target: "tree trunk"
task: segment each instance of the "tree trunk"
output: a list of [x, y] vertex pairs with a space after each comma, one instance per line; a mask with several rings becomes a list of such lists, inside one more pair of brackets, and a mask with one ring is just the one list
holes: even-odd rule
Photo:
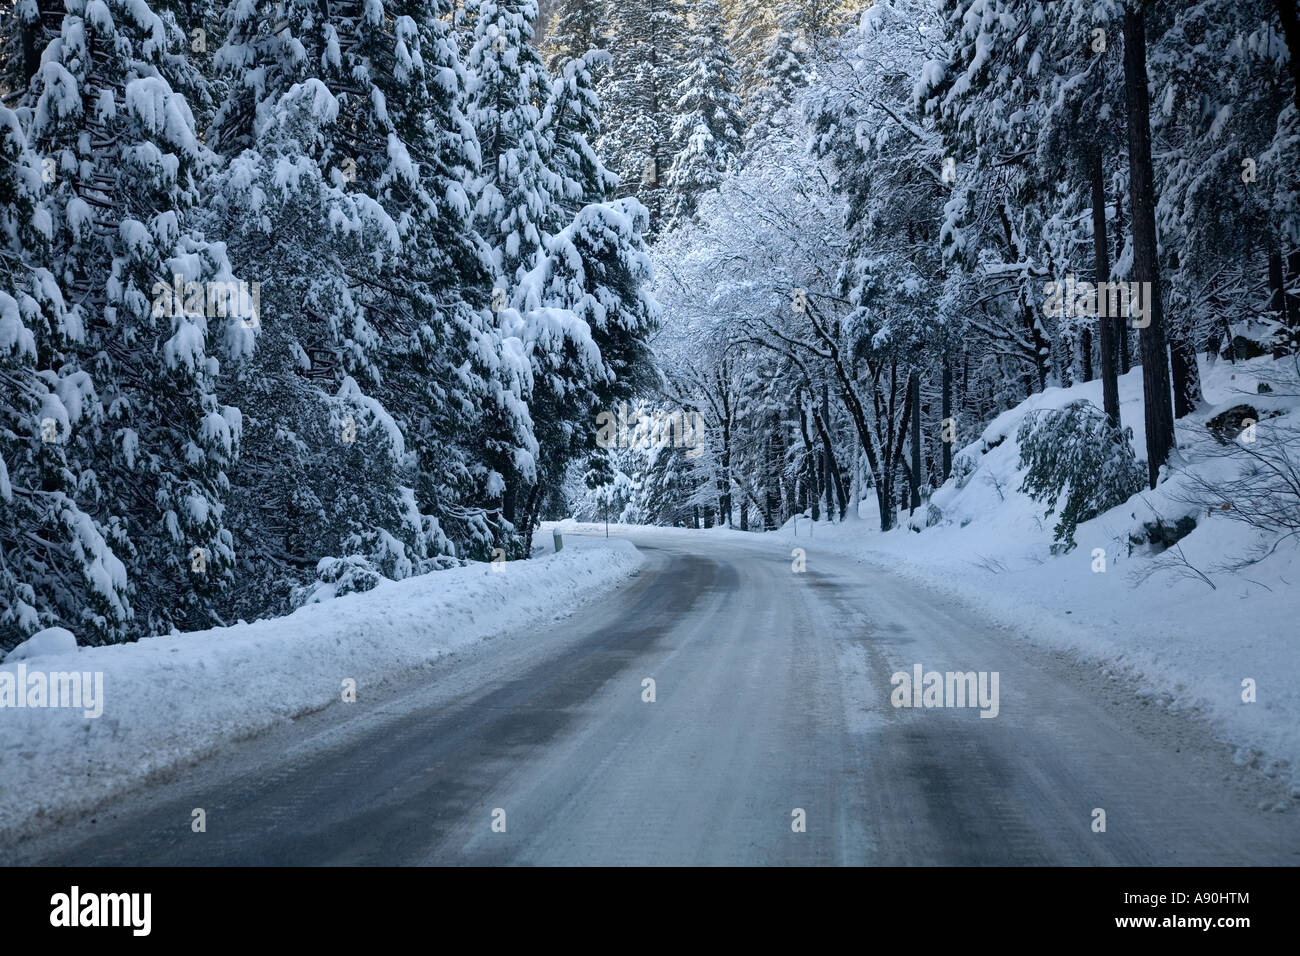
[[948, 440], [943, 437], [949, 421], [953, 418], [953, 384], [952, 363], [949, 355], [945, 353], [943, 360], [942, 372], [941, 425], [941, 454], [942, 480], [945, 481], [950, 477], [952, 468], [952, 447], [955, 441], [955, 421], [953, 431], [953, 440]]
[[[1300, 292], [1294, 295], [1290, 294], [1285, 295], [1287, 317], [1286, 322], [1289, 333], [1289, 347], [1292, 352], [1296, 351], [1297, 345], [1297, 337], [1300, 333]], [[1296, 247], [1287, 258], [1288, 270], [1291, 284], [1300, 289], [1300, 247]]]
[[839, 498], [839, 519], [843, 521], [847, 508], [847, 498], [842, 473], [835, 456], [828, 428], [823, 417], [828, 411], [827, 396], [823, 394], [823, 411], [819, 414], [815, 409], [813, 415], [814, 423], [823, 447], [823, 459], [826, 467], [827, 505], [828, 518], [834, 514], [834, 506], [831, 495], [833, 491]]
[[515, 483], [511, 481], [507, 485], [503, 493], [502, 504], [502, 515], [510, 524], [515, 525], [516, 502], [517, 494]]
[[1289, 64], [1293, 85], [1293, 100], [1298, 111], [1300, 111], [1300, 13], [1294, 0], [1274, 0], [1282, 27], [1283, 32], [1289, 52]]
[[[1128, 374], [1131, 369], [1131, 359], [1128, 329], [1128, 318], [1124, 316], [1115, 316], [1112, 320], [1114, 329], [1116, 349], [1120, 374]], [[1115, 198], [1116, 244], [1116, 256], [1123, 256], [1123, 244], [1124, 228], [1122, 202], [1122, 197], [1118, 191]]]
[[[1099, 334], [1100, 374], [1102, 381], [1104, 411], [1116, 428], [1120, 427], [1120, 417], [1117, 378], [1117, 361], [1116, 322], [1122, 323], [1124, 318], [1106, 315], [1104, 310], [1099, 310], [1098, 329]], [[1094, 238], [1094, 257], [1097, 287], [1110, 281], [1109, 249], [1106, 222], [1103, 166], [1101, 150], [1093, 151], [1090, 167], [1092, 214]], [[1103, 299], [1098, 292], [1099, 305]]]
[[801, 389], [799, 405], [800, 429], [805, 448], [805, 465], [804, 469], [806, 485], [805, 498], [808, 509], [814, 522], [819, 520], [819, 486], [817, 478], [817, 453], [808, 428], [808, 409], [803, 399], [803, 394]]
[[724, 361], [719, 382], [723, 417], [721, 423], [722, 440], [721, 461], [721, 473], [719, 477], [720, 504], [719, 523], [725, 523], [728, 528], [733, 527], [733, 510], [731, 468], [731, 429], [732, 425], [729, 395], [726, 384], [728, 378], [726, 362]]
[[826, 341], [830, 352], [831, 365], [835, 372], [841, 399], [848, 411], [868, 462], [880, 512], [881, 531], [889, 531], [893, 525], [888, 483], [885, 477], [888, 467], [884, 448], [879, 457], [867, 422], [864, 408], [853, 381], [842, 361], [836, 342]]
[[536, 516], [540, 506], [541, 488], [540, 483], [531, 488], [526, 504], [525, 511], [523, 533], [525, 555], [531, 555], [531, 548], [536, 522]]
[[768, 441], [767, 469], [765, 499], [766, 508], [765, 523], [768, 530], [774, 530], [780, 526], [779, 518], [782, 506], [781, 491], [781, 472], [784, 461], [784, 443], [779, 416], [773, 414], [770, 419], [770, 437]]
[[913, 371], [909, 377], [911, 414], [910, 483], [910, 513], [914, 513], [921, 505], [920, 489], [921, 477], [921, 405], [919, 391], [919, 372]]
[[1149, 290], [1147, 301], [1149, 323], [1140, 330], [1139, 342], [1143, 369], [1149, 487], [1156, 487], [1159, 470], [1167, 461], [1174, 444], [1174, 426], [1168, 352], [1165, 334], [1158, 262], [1155, 217], [1155, 191], [1151, 155], [1144, 13], [1131, 2], [1125, 9], [1123, 29], [1125, 43], [1124, 65], [1128, 128], [1133, 241], [1133, 275], [1141, 290]]
[[1171, 364], [1174, 393], [1174, 414], [1176, 419], [1185, 417], [1195, 411], [1201, 401], [1202, 393], [1194, 343], [1184, 335], [1175, 334], [1170, 337]]
[[1285, 298], [1282, 259], [1280, 249], [1273, 247], [1268, 258], [1268, 278], [1270, 294], [1267, 310], [1272, 313], [1280, 327], [1274, 332], [1273, 351], [1273, 358], [1283, 358], [1288, 352], [1289, 340], [1287, 316], [1287, 304]]
[[822, 487], [825, 497], [825, 510], [829, 521], [834, 513], [834, 490], [832, 486], [831, 478], [833, 463], [833, 454], [831, 448], [824, 435], [824, 423], [829, 420], [829, 403], [827, 386], [823, 383], [821, 391], [821, 401], [820, 420], [818, 424], [818, 429], [821, 434], [823, 446], [821, 465], [821, 472], [823, 483]]

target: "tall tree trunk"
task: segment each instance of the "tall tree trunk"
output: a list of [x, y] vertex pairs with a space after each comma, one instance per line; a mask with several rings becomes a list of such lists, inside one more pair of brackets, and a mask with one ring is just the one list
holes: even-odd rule
[[783, 488], [782, 475], [785, 459], [785, 445], [784, 434], [779, 414], [773, 413], [770, 418], [771, 437], [769, 441], [769, 447], [766, 502], [767, 506], [767, 522], [769, 530], [774, 530], [780, 527], [783, 516]]
[[[1128, 330], [1128, 318], [1124, 316], [1115, 316], [1112, 320], [1114, 329], [1116, 350], [1120, 375], [1127, 374], [1131, 371], [1131, 361], [1130, 344]], [[1124, 223], [1123, 216], [1122, 197], [1118, 190], [1115, 197], [1116, 247], [1116, 256], [1122, 256], [1123, 252]]]
[[727, 387], [729, 377], [726, 359], [722, 364], [718, 380], [722, 410], [721, 431], [722, 435], [721, 472], [719, 477], [720, 505], [719, 524], [725, 523], [728, 528], [733, 527], [733, 513], [731, 459], [731, 439], [732, 417], [730, 402], [730, 393]]
[[808, 424], [808, 408], [801, 389], [799, 405], [800, 429], [805, 448], [805, 465], [804, 470], [806, 483], [805, 499], [813, 521], [819, 520], [819, 488], [817, 476], [817, 452], [811, 439]]
[[[813, 519], [820, 520], [822, 490], [826, 485], [827, 478], [825, 470], [824, 462], [818, 452], [813, 451], [808, 460], [809, 464], [808, 470], [812, 480], [807, 496]], [[829, 519], [830, 513], [828, 509], [827, 514]]]
[[910, 512], [914, 513], [921, 505], [920, 487], [921, 479], [921, 405], [919, 391], [919, 372], [912, 370], [909, 379], [911, 413], [910, 484]]
[[[884, 429], [886, 433], [887, 460], [890, 462], [886, 470], [890, 484], [887, 490], [891, 508], [902, 510], [909, 508], [909, 488], [905, 485], [898, 485], [899, 491], [898, 502], [894, 501], [893, 492], [899, 472], [905, 470], [906, 466], [903, 451], [912, 409], [912, 390], [905, 386], [901, 413], [897, 418], [897, 426], [894, 426], [895, 399], [898, 391], [897, 384], [897, 362], [893, 361], [891, 365], [889, 404]], [[890, 515], [891, 528], [894, 524], [896, 519], [896, 511]]]
[[1295, 0], [1274, 0], [1282, 27], [1283, 32], [1289, 52], [1289, 66], [1293, 83], [1293, 100], [1298, 111], [1300, 111], [1300, 11]]
[[[1287, 317], [1286, 322], [1289, 333], [1290, 348], [1292, 352], [1296, 351], [1300, 334], [1300, 291], [1296, 294], [1286, 294], [1285, 298]], [[1290, 280], [1290, 286], [1300, 290], [1300, 248], [1296, 247], [1287, 257], [1287, 264]]]
[[955, 421], [953, 430], [954, 440], [947, 440], [944, 436], [948, 426], [948, 422], [953, 419], [953, 378], [951, 356], [945, 352], [942, 365], [941, 430], [942, 480], [946, 481], [950, 477], [952, 468], [952, 446], [955, 440]]
[[814, 424], [822, 444], [826, 473], [827, 499], [827, 514], [829, 519], [834, 513], [834, 507], [831, 496], [832, 490], [839, 498], [839, 519], [843, 521], [847, 508], [847, 499], [842, 472], [835, 456], [830, 434], [824, 417], [829, 411], [826, 395], [823, 394], [823, 410], [820, 414], [814, 409], [813, 416]]
[[541, 482], [531, 487], [526, 503], [525, 510], [523, 532], [525, 555], [531, 555], [531, 549], [536, 522], [536, 517], [540, 507], [541, 491]]
[[834, 514], [833, 490], [831, 476], [833, 468], [837, 473], [838, 469], [834, 464], [833, 451], [825, 435], [825, 423], [829, 421], [829, 407], [828, 388], [824, 382], [821, 391], [821, 408], [818, 429], [821, 433], [823, 448], [822, 469], [827, 516], [829, 520]]
[[1270, 252], [1268, 259], [1268, 277], [1270, 296], [1267, 309], [1272, 313], [1279, 326], [1274, 335], [1273, 348], [1273, 358], [1283, 358], [1289, 351], [1290, 339], [1287, 317], [1287, 304], [1284, 291], [1285, 287], [1281, 251], [1275, 246]]
[[1172, 377], [1174, 392], [1174, 414], [1176, 419], [1185, 417], [1195, 411], [1202, 398], [1199, 371], [1194, 343], [1184, 334], [1171, 334], [1170, 339], [1170, 348]]
[[[1108, 316], [1105, 310], [1100, 310], [1098, 322], [1100, 361], [1100, 374], [1102, 381], [1104, 411], [1116, 428], [1120, 427], [1120, 418], [1117, 377], [1116, 321], [1123, 323], [1123, 317]], [[1097, 287], [1110, 281], [1110, 270], [1104, 186], [1103, 161], [1101, 150], [1095, 149], [1090, 164], [1092, 215], [1094, 238], [1094, 257]], [[1104, 301], [1099, 290], [1097, 303]]]
[[1130, 168], [1130, 195], [1134, 249], [1132, 274], [1142, 290], [1150, 290], [1147, 304], [1149, 323], [1140, 330], [1139, 342], [1143, 367], [1147, 455], [1150, 488], [1156, 486], [1160, 468], [1167, 462], [1174, 445], [1174, 423], [1169, 366], [1160, 284], [1155, 217], [1155, 190], [1151, 154], [1144, 15], [1136, 0], [1130, 0], [1123, 20], [1125, 85], [1127, 109]]
[[[1180, 419], [1194, 412], [1202, 400], [1202, 394], [1195, 343], [1184, 329], [1171, 328], [1168, 333], [1171, 365], [1175, 420]], [[1174, 271], [1179, 267], [1176, 252], [1169, 261], [1169, 268]]]
[[515, 525], [517, 489], [514, 482], [510, 481], [507, 485], [503, 493], [502, 504], [502, 514], [505, 519], [513, 525]]
[[866, 414], [852, 377], [844, 364], [837, 343], [828, 336], [822, 336], [830, 355], [830, 363], [835, 373], [841, 400], [848, 411], [868, 462], [880, 512], [881, 531], [889, 531], [893, 526], [893, 514], [891, 510], [890, 489], [886, 476], [889, 466], [887, 449], [883, 446], [879, 455], [866, 418]]

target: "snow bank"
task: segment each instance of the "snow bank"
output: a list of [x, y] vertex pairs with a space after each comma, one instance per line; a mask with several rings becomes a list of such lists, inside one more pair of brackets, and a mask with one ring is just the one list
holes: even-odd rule
[[[132, 644], [49, 653], [25, 661], [26, 671], [103, 673], [104, 714], [95, 720], [72, 708], [0, 708], [0, 843], [12, 841], [33, 820], [52, 813], [90, 809], [115, 792], [210, 753], [221, 744], [261, 733], [275, 724], [341, 701], [345, 679], [354, 681], [359, 704], [389, 678], [511, 629], [545, 626], [632, 574], [642, 559], [628, 541], [591, 541], [528, 561], [507, 562], [495, 570], [484, 564], [430, 573], [299, 609], [286, 617], [185, 634], [155, 637]], [[17, 672], [18, 663], [8, 662], [0, 670]]]

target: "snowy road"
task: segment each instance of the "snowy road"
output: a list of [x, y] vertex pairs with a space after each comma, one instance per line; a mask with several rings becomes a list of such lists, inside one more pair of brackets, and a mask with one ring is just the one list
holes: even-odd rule
[[[648, 559], [628, 584], [552, 630], [509, 635], [442, 662], [382, 698], [337, 705], [235, 748], [173, 780], [17, 850], [20, 862], [123, 864], [1300, 864], [1300, 817], [1257, 809], [1262, 795], [1199, 725], [1164, 710], [1063, 655], [1042, 651], [907, 582], [809, 548], [806, 574], [792, 573], [790, 538], [642, 532], [631, 535]], [[999, 713], [987, 720], [974, 708], [894, 709], [890, 674], [924, 670], [999, 672]], [[206, 811], [206, 833], [190, 830], [194, 807]], [[1092, 832], [1094, 807], [1106, 812], [1106, 833]], [[643, 702], [644, 679], [655, 680], [655, 702]], [[792, 830], [796, 810], [805, 811], [806, 833]], [[505, 833], [492, 829], [497, 809], [504, 810]]]

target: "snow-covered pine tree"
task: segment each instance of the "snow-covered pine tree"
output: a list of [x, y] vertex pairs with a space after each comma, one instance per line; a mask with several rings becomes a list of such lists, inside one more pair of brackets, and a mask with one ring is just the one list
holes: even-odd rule
[[539, 131], [551, 144], [554, 167], [561, 178], [561, 190], [556, 202], [569, 217], [588, 203], [601, 202], [618, 187], [617, 177], [605, 167], [592, 144], [599, 139], [601, 127], [601, 103], [597, 93], [594, 72], [599, 67], [608, 67], [611, 60], [605, 51], [593, 50], [563, 63], [558, 74], [551, 82], [550, 95], [539, 122]]
[[372, 264], [393, 263], [401, 250], [397, 226], [376, 202], [343, 189], [332, 142], [340, 106], [321, 80], [313, 78], [290, 88], [274, 105], [263, 109], [253, 148], [241, 151], [212, 182], [212, 227], [227, 236], [232, 255], [256, 281], [265, 276], [260, 295], [263, 330], [257, 353], [238, 385], [246, 411], [244, 457], [235, 479], [231, 521], [247, 559], [241, 566], [240, 613], [288, 609], [295, 589], [308, 583], [319, 569], [323, 581], [337, 578], [337, 561], [357, 568], [358, 575], [406, 576], [434, 545], [414, 503], [404, 435], [382, 402], [372, 394], [380, 379], [380, 338], [368, 315], [358, 280], [370, 277]]
[[740, 99], [736, 92], [739, 80], [728, 50], [721, 10], [716, 0], [705, 0], [694, 12], [694, 31], [692, 37], [692, 64], [677, 86], [676, 117], [673, 130], [675, 154], [667, 176], [669, 221], [693, 215], [701, 194], [718, 186], [735, 166], [743, 144], [744, 131]]
[[[1045, 308], [1044, 275], [1065, 283], [1067, 274], [1094, 272], [1092, 250], [1082, 225], [1092, 221], [1080, 211], [1091, 206], [1092, 160], [1098, 152], [1118, 155], [1113, 109], [1103, 96], [1118, 91], [1118, 58], [1092, 50], [1090, 4], [1066, 2], [1045, 6], [1029, 0], [1003, 0], [987, 5], [973, 0], [953, 0], [946, 9], [952, 39], [947, 63], [926, 63], [914, 93], [918, 101], [931, 105], [935, 123], [944, 135], [946, 177], [955, 188], [946, 209], [943, 240], [949, 263], [978, 283], [981, 275], [1018, 275], [1013, 295], [999, 296], [996, 314], [999, 327], [1012, 332], [1025, 391], [1043, 387], [1054, 372], [1068, 386], [1075, 374], [1074, 356], [1082, 337], [1091, 352], [1092, 317], [1050, 314]], [[1084, 143], [1076, 134], [1081, 122], [1097, 123], [1098, 134]], [[981, 263], [1002, 262], [994, 271]]]
[[[490, 272], [494, 285], [492, 306], [503, 343], [503, 376], [497, 383], [496, 402], [487, 411], [475, 438], [484, 452], [483, 484], [489, 504], [501, 515], [504, 546], [517, 547], [513, 535], [522, 505], [518, 493], [536, 482], [537, 445], [528, 404], [532, 382], [525, 331], [503, 307], [515, 299], [518, 282], [532, 268], [548, 237], [560, 229], [567, 217], [562, 201], [565, 182], [555, 167], [554, 142], [542, 123], [543, 110], [552, 95], [549, 78], [532, 42], [537, 10], [534, 0], [471, 0], [465, 9], [472, 28], [465, 62], [474, 78], [467, 114], [478, 138], [482, 155], [481, 173], [472, 181], [473, 225], [490, 248]], [[520, 435], [512, 426], [512, 416], [527, 422], [527, 436]]]
[[[500, 345], [485, 312], [490, 290], [488, 252], [468, 225], [470, 206], [465, 181], [480, 161], [474, 133], [464, 113], [466, 79], [443, 2], [414, 0], [385, 7], [376, 2], [333, 5], [327, 19], [312, 5], [295, 11], [302, 36], [240, 4], [232, 7], [230, 39], [218, 58], [231, 72], [231, 98], [218, 113], [218, 140], [238, 150], [213, 189], [221, 225], [238, 257], [267, 278], [265, 345], [244, 387], [265, 396], [249, 414], [247, 492], [239, 497], [241, 534], [269, 539], [259, 556], [282, 604], [317, 566], [326, 594], [442, 564], [454, 553], [486, 555], [494, 536], [481, 506], [487, 476], [474, 433], [501, 389], [490, 381], [502, 368]], [[503, 416], [502, 433], [528, 443], [527, 418], [515, 406]], [[260, 83], [251, 89], [234, 83], [259, 64]]]
[[235, 555], [224, 519], [229, 470], [238, 450], [240, 411], [217, 398], [222, 356], [233, 361], [248, 356], [255, 336], [250, 314], [227, 294], [236, 286], [222, 244], [206, 242], [193, 228], [192, 212], [199, 199], [199, 181], [211, 158], [197, 138], [189, 105], [172, 87], [168, 73], [178, 69], [182, 81], [189, 75], [175, 55], [187, 42], [174, 21], [157, 16], [145, 0], [69, 0], [59, 35], [47, 46], [27, 100], [32, 104], [31, 145], [56, 171], [48, 192], [52, 221], [51, 267], [86, 337], [71, 349], [72, 359], [92, 374], [107, 415], [76, 438], [94, 453], [84, 460], [98, 478], [104, 503], [121, 514], [131, 546], [127, 562], [140, 632], [211, 625], [220, 591], [230, 582]]
[[118, 523], [110, 517], [103, 525], [83, 509], [82, 501], [95, 503], [97, 488], [93, 472], [83, 467], [79, 456], [88, 450], [72, 437], [103, 415], [89, 374], [66, 356], [66, 347], [81, 340], [84, 332], [77, 315], [67, 310], [55, 276], [46, 268], [51, 220], [42, 200], [44, 174], [53, 170], [29, 150], [16, 114], [0, 105], [0, 555], [0, 654], [44, 627], [63, 626], [73, 631], [84, 644], [112, 643], [126, 638], [131, 616], [126, 568], [113, 548], [125, 548]]
[[[1232, 335], [1230, 324], [1241, 314], [1240, 301], [1259, 288], [1253, 303], [1272, 325], [1275, 352], [1280, 355], [1295, 349], [1300, 326], [1300, 310], [1293, 292], [1289, 308], [1284, 289], [1300, 280], [1300, 183], [1284, 156], [1294, 148], [1300, 124], [1293, 100], [1295, 82], [1285, 75], [1289, 57], [1276, 17], [1283, 7], [1263, 0], [1238, 3], [1208, 0], [1176, 7], [1150, 57], [1153, 102], [1152, 133], [1162, 162], [1157, 164], [1158, 200], [1156, 214], [1163, 247], [1177, 249], [1176, 268], [1168, 269], [1170, 336], [1184, 338], [1213, 355]], [[1198, 395], [1175, 392], [1176, 417], [1188, 413]]]
[[771, 3], [756, 3], [751, 0], [720, 0], [728, 24], [729, 46], [735, 58], [742, 89], [749, 89], [756, 85], [759, 66], [771, 38], [776, 29], [776, 5]]
[[64, 13], [64, 0], [0, 0], [0, 103], [13, 108], [17, 107], [26, 95], [30, 81], [39, 68], [41, 56], [50, 40], [58, 35]]
[[607, 49], [609, 43], [607, 27], [607, 4], [602, 0], [559, 0], [553, 6], [552, 25], [541, 45], [541, 52], [545, 59], [546, 67], [551, 76], [561, 76], [564, 65], [571, 60], [581, 58], [591, 51]]
[[475, 196], [474, 223], [493, 251], [494, 274], [509, 286], [530, 266], [545, 237], [561, 229], [564, 214], [559, 202], [564, 187], [554, 165], [553, 144], [541, 128], [541, 108], [549, 99], [550, 84], [544, 67], [532, 43], [537, 8], [535, 0], [470, 0], [466, 7], [473, 24], [473, 40], [467, 63], [477, 78], [468, 113], [482, 149], [482, 174], [474, 185]]
[[783, 131], [797, 111], [799, 94], [807, 87], [810, 77], [807, 61], [811, 50], [811, 44], [796, 10], [787, 10], [780, 15], [755, 68], [752, 84], [746, 87], [745, 103], [749, 138], [756, 144], [760, 144], [770, 137]]
[[606, 5], [600, 0], [561, 0], [554, 12], [554, 26], [541, 47], [551, 79], [550, 92], [541, 120], [542, 130], [553, 145], [555, 167], [563, 180], [559, 203], [571, 215], [587, 203], [603, 201], [618, 185], [617, 177], [605, 167], [595, 148], [601, 136], [602, 108], [598, 92], [599, 76], [608, 71], [612, 63], [608, 50], [608, 37], [605, 29]]
[[526, 344], [533, 368], [530, 401], [539, 447], [536, 470], [519, 513], [526, 536], [530, 535], [543, 501], [562, 486], [571, 462], [584, 455], [598, 458], [596, 416], [631, 398], [651, 366], [646, 340], [658, 319], [659, 309], [649, 289], [652, 271], [643, 240], [650, 216], [635, 198], [585, 206], [570, 225], [547, 241], [546, 251], [515, 289], [514, 309], [505, 314], [518, 323], [517, 337]]
[[599, 153], [607, 159], [620, 182], [619, 195], [636, 197], [650, 212], [649, 236], [656, 234], [666, 213], [667, 173], [672, 161], [672, 143], [676, 86], [685, 72], [689, 54], [689, 31], [685, 10], [679, 0], [629, 0], [610, 7], [611, 32], [619, 38], [611, 51], [614, 62], [600, 91], [603, 106], [603, 134], [598, 145]]
[[[445, 0], [406, 0], [388, 6], [396, 29], [386, 33], [384, 17], [363, 18], [362, 26], [371, 39], [357, 45], [360, 68], [381, 93], [388, 120], [366, 139], [388, 144], [375, 152], [378, 199], [400, 224], [403, 251], [383, 282], [371, 289], [371, 311], [384, 314], [382, 396], [400, 425], [415, 458], [417, 503], [450, 538], [458, 555], [487, 558], [500, 530], [487, 512], [489, 470], [482, 459], [482, 446], [471, 437], [480, 426], [484, 403], [493, 402], [503, 427], [502, 444], [513, 455], [533, 445], [527, 417], [512, 409], [508, 394], [521, 387], [516, 367], [501, 358], [505, 353], [488, 308], [500, 283], [494, 259], [475, 228], [469, 195], [482, 183], [473, 179], [482, 168], [481, 150], [473, 123], [469, 71], [461, 61], [451, 24], [452, 4]], [[578, 128], [564, 143], [593, 161]], [[543, 128], [538, 137], [550, 153], [554, 148]], [[565, 179], [562, 183], [576, 196], [580, 186]], [[356, 182], [366, 182], [364, 164]], [[582, 80], [573, 87], [581, 95]]]

